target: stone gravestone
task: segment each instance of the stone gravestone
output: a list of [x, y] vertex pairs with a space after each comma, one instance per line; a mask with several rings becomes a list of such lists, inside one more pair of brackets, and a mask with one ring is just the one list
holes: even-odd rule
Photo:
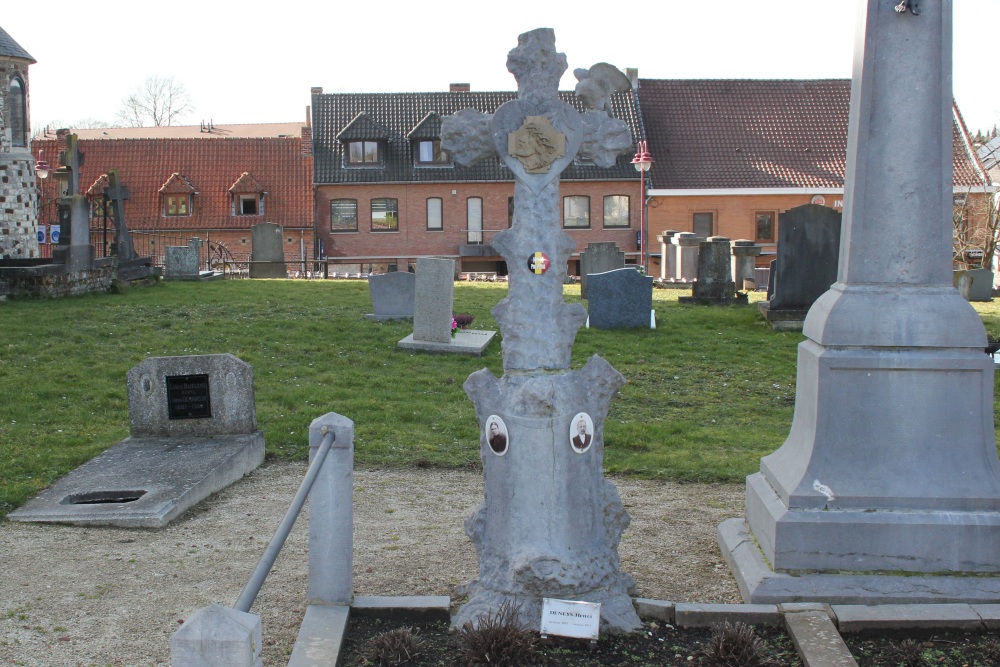
[[285, 263], [283, 226], [272, 223], [260, 223], [252, 227], [252, 247], [249, 274], [250, 278], [287, 278], [287, 268]]
[[126, 375], [131, 435], [58, 481], [9, 516], [12, 520], [134, 527], [162, 527], [211, 494], [221, 490], [255, 469], [264, 459], [264, 435], [257, 429], [252, 368], [231, 354], [149, 358], [132, 368]]
[[509, 294], [492, 311], [502, 330], [503, 377], [497, 379], [487, 368], [471, 374], [464, 386], [477, 411], [484, 476], [484, 502], [464, 525], [479, 554], [479, 577], [467, 586], [468, 600], [453, 619], [453, 625], [475, 624], [507, 602], [524, 628], [539, 629], [544, 598], [599, 603], [601, 629], [628, 633], [641, 626], [629, 595], [635, 580], [619, 570], [618, 543], [629, 519], [613, 484], [603, 477], [603, 428], [611, 400], [625, 380], [612, 366], [595, 354], [581, 370], [570, 370], [573, 339], [587, 317], [582, 304], [564, 302], [563, 277], [576, 244], [560, 227], [559, 175], [579, 154], [601, 168], [613, 165], [620, 154], [633, 152], [633, 140], [626, 124], [607, 115], [609, 94], [630, 89], [629, 79], [606, 63], [576, 70], [578, 97], [594, 110], [582, 114], [559, 99], [558, 84], [567, 67], [565, 55], [556, 51], [553, 30], [539, 29], [518, 36], [518, 46], [508, 53], [507, 66], [518, 82], [518, 96], [489, 115], [469, 108], [442, 120], [442, 145], [461, 166], [498, 156], [515, 176], [513, 227], [496, 234], [491, 244], [506, 260], [509, 270]]
[[373, 306], [373, 314], [365, 316], [373, 319], [380, 320], [403, 319], [412, 319], [414, 315], [416, 277], [414, 273], [396, 271], [381, 275], [372, 275], [368, 277], [370, 295]]
[[800, 330], [809, 307], [836, 282], [841, 233], [841, 213], [824, 206], [808, 204], [791, 209], [780, 214], [779, 235], [777, 255], [772, 272], [773, 292], [769, 300], [757, 306], [775, 330]]
[[[413, 333], [397, 343], [399, 348], [425, 351], [480, 355], [495, 335], [496, 331], [466, 330], [452, 332], [455, 266], [454, 260], [424, 257], [417, 260], [414, 288], [415, 292], [413, 308]], [[389, 275], [408, 275], [397, 272]]]
[[677, 263], [675, 247], [672, 242], [672, 238], [679, 232], [676, 230], [664, 230], [661, 235], [657, 237], [661, 244], [661, 270], [660, 277], [661, 281], [672, 281], [676, 280]]
[[591, 275], [590, 290], [590, 297], [588, 301], [589, 326], [598, 329], [608, 329], [650, 327], [652, 319], [652, 288], [653, 278], [642, 274], [632, 268], [624, 268]]
[[674, 247], [676, 273], [674, 277], [677, 282], [691, 283], [695, 281], [697, 277], [698, 258], [701, 242], [706, 241], [705, 237], [700, 237], [690, 232], [679, 232], [670, 240]]
[[680, 303], [719, 304], [746, 303], [747, 299], [745, 294], [740, 295], [742, 299], [738, 298], [735, 285], [732, 278], [732, 256], [729, 238], [714, 235], [699, 244], [697, 281], [692, 285], [692, 297], [679, 297]]
[[597, 242], [589, 243], [585, 251], [580, 254], [581, 299], [588, 299], [588, 275], [620, 269], [625, 267], [625, 255], [614, 242]]
[[759, 283], [756, 266], [756, 258], [762, 253], [762, 247], [751, 240], [740, 239], [733, 242], [732, 252], [733, 256], [733, 280], [737, 290], [749, 291], [756, 290], [760, 284], [767, 283], [764, 281]]
[[759, 472], [748, 477], [745, 519], [732, 519], [719, 526], [719, 543], [747, 603], [836, 601], [842, 604], [999, 603], [1000, 595], [1000, 467], [994, 433], [994, 368], [982, 319], [952, 286], [953, 118], [952, 69], [952, 1], [924, 0], [919, 6], [868, 0], [860, 12], [848, 134], [843, 240], [836, 282], [814, 303], [806, 318], [798, 354], [795, 411], [788, 438], [778, 450], [762, 459]]
[[200, 276], [200, 251], [201, 241], [197, 239], [192, 239], [187, 246], [167, 246], [164, 250], [164, 279], [171, 280], [198, 280]]

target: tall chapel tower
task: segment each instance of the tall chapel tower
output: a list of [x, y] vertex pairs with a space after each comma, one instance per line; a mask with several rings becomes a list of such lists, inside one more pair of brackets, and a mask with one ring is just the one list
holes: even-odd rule
[[37, 238], [38, 208], [36, 180], [30, 144], [28, 68], [35, 60], [0, 27], [0, 260], [34, 258], [39, 257], [39, 247]]

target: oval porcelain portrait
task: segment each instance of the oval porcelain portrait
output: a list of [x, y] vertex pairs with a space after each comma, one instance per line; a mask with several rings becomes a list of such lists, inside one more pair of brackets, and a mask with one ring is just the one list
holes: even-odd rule
[[509, 437], [506, 425], [502, 418], [497, 415], [492, 415], [486, 420], [485, 431], [485, 436], [491, 450], [496, 454], [502, 456], [507, 452], [509, 445]]
[[586, 413], [582, 412], [576, 415], [571, 422], [569, 435], [571, 445], [574, 451], [578, 453], [583, 453], [587, 451], [593, 443], [594, 431], [594, 426], [592, 418]]

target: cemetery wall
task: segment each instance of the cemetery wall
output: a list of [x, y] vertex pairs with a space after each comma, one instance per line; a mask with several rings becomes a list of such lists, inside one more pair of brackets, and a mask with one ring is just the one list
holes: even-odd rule
[[[513, 183], [397, 183], [393, 184], [345, 184], [317, 187], [316, 198], [317, 233], [324, 242], [326, 257], [364, 257], [388, 259], [414, 259], [419, 256], [435, 255], [458, 256], [460, 246], [468, 244], [468, 198], [478, 197], [483, 199], [483, 242], [488, 245], [496, 233], [508, 228], [508, 206], [514, 190]], [[590, 229], [565, 229], [577, 245], [577, 252], [585, 250], [588, 243], [603, 241], [614, 242], [632, 257], [637, 255], [637, 232], [639, 228], [639, 182], [562, 182], [561, 196], [590, 196]], [[399, 214], [398, 232], [371, 231], [371, 199], [384, 197], [397, 199]], [[607, 229], [603, 227], [604, 195], [630, 195], [630, 224], [628, 228]], [[355, 199], [357, 203], [357, 231], [330, 232], [330, 202], [334, 199]], [[427, 199], [433, 197], [442, 199], [442, 230], [427, 230]], [[482, 258], [465, 258], [465, 263], [477, 262]]]
[[[252, 248], [252, 235], [250, 228], [234, 230], [141, 230], [139, 234], [133, 231], [133, 239], [136, 250], [140, 255], [163, 255], [163, 246], [185, 245], [189, 239], [196, 238], [224, 245], [230, 251], [237, 262], [249, 261]], [[285, 260], [288, 264], [301, 262], [303, 246], [307, 260], [312, 257], [313, 247], [313, 234], [309, 231], [285, 229], [283, 237]], [[206, 261], [207, 249], [203, 246], [201, 253], [202, 264]], [[92, 230], [92, 238], [100, 238], [100, 230]]]

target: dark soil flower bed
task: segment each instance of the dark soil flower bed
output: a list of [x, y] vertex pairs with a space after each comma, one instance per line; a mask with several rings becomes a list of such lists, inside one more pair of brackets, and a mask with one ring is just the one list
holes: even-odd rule
[[[646, 622], [641, 633], [623, 636], [603, 635], [592, 650], [588, 641], [560, 638], [536, 639], [536, 654], [530, 663], [513, 663], [527, 667], [597, 667], [602, 666], [657, 667], [677, 665], [712, 665], [704, 654], [713, 633], [708, 629], [678, 629], [660, 622]], [[418, 655], [409, 661], [395, 664], [411, 667], [457, 667], [464, 664], [459, 657], [460, 649], [457, 634], [450, 632], [447, 622], [411, 623], [353, 616], [339, 665], [343, 667], [373, 666], [375, 662], [367, 661], [369, 647], [376, 636], [393, 629], [408, 626], [414, 628], [424, 643]], [[801, 667], [801, 662], [789, 637], [778, 628], [755, 628], [765, 647], [769, 667]], [[492, 661], [477, 664], [512, 664]]]

